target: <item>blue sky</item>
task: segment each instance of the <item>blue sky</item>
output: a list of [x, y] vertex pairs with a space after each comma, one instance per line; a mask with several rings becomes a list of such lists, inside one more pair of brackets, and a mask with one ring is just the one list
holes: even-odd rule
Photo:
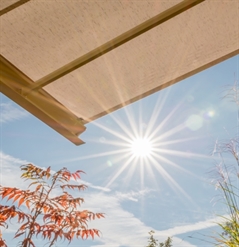
[[[145, 246], [147, 242], [148, 232], [154, 229], [156, 238], [162, 241], [168, 236], [173, 236], [175, 247], [214, 246], [196, 238], [206, 239], [202, 234], [210, 235], [216, 230], [215, 223], [218, 214], [227, 214], [221, 203], [216, 204], [219, 192], [211, 185], [216, 158], [209, 155], [213, 152], [216, 140], [228, 139], [234, 137], [237, 133], [237, 106], [228, 99], [223, 99], [227, 89], [233, 86], [236, 79], [238, 79], [239, 56], [236, 56], [174, 85], [103, 117], [87, 125], [87, 129], [80, 137], [87, 143], [78, 147], [74, 145], [53, 130], [21, 108], [2, 94], [0, 95], [1, 113], [0, 119], [1, 125], [1, 184], [7, 186], [26, 187], [20, 177], [19, 165], [30, 162], [41, 167], [51, 166], [54, 171], [66, 167], [72, 171], [80, 169], [86, 172], [82, 177], [82, 182], [87, 184], [89, 189], [81, 194], [86, 200], [82, 207], [93, 211], [106, 213], [106, 218], [92, 222], [88, 225], [101, 230], [102, 236], [92, 241], [74, 241], [71, 246], [83, 245], [88, 246]], [[152, 153], [147, 157], [136, 157], [131, 150], [131, 143], [134, 138], [148, 136], [152, 147]], [[15, 246], [12, 236], [15, 225], [11, 225], [5, 233], [5, 238]]]

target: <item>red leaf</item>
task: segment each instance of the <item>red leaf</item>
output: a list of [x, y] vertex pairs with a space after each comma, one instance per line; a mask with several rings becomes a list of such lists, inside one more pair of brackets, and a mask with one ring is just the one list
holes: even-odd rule
[[47, 206], [43, 206], [43, 210], [45, 214], [48, 210], [48, 207]]
[[3, 247], [7, 247], [6, 243], [5, 242], [5, 241], [0, 238], [0, 246]]
[[16, 195], [13, 193], [8, 197], [7, 201], [14, 197]]
[[38, 191], [42, 186], [42, 184], [40, 184], [36, 187], [35, 191]]
[[77, 176], [73, 173], [71, 174], [74, 179], [77, 180]]
[[94, 231], [93, 230], [89, 230], [90, 236], [91, 234], [92, 239], [94, 239]]
[[80, 211], [80, 216], [82, 219], [86, 219], [88, 216], [88, 212], [89, 211], [85, 210], [81, 212]]
[[44, 215], [43, 219], [44, 221], [45, 222], [47, 218], [51, 217], [51, 214], [48, 214]]
[[81, 170], [77, 170], [76, 173], [80, 174], [81, 173], [87, 174], [85, 172]]
[[[24, 230], [28, 224], [29, 222], [25, 223], [18, 229], [20, 230]], [[17, 237], [19, 236], [15, 236], [15, 238]]]
[[99, 231], [95, 229], [93, 229], [94, 233], [98, 236], [101, 237], [99, 235]]
[[52, 230], [48, 231], [48, 238], [50, 241], [52, 231], [50, 231]]
[[3, 198], [10, 194], [14, 189], [15, 188], [9, 188], [2, 193], [2, 198]]
[[48, 167], [46, 171], [46, 175], [45, 175], [47, 178], [48, 180], [51, 176], [50, 171], [51, 171], [50, 167]]
[[79, 173], [77, 172], [74, 174], [80, 179], [81, 178]]
[[19, 195], [16, 195], [13, 201], [14, 203], [21, 195], [22, 194], [17, 194]]
[[104, 219], [104, 215], [101, 213], [96, 213], [97, 218], [99, 218], [103, 217]]
[[88, 230], [82, 230], [82, 236], [81, 236], [83, 240], [86, 235], [86, 240], [88, 237]]
[[30, 201], [28, 199], [25, 203], [28, 209], [30, 210]]
[[23, 233], [20, 233], [14, 236], [16, 237], [13, 238], [16, 238], [20, 236], [26, 232], [21, 232]]
[[24, 221], [26, 216], [24, 213], [18, 213], [18, 222], [22, 221], [20, 220]]
[[19, 200], [18, 207], [20, 207], [20, 206], [24, 201], [24, 197], [23, 197]]

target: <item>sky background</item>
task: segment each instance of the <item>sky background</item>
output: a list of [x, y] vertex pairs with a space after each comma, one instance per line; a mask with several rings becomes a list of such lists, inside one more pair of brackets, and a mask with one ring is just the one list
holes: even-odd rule
[[[238, 78], [239, 56], [234, 57], [195, 75], [88, 124], [87, 130], [79, 137], [87, 143], [80, 146], [76, 146], [0, 93], [1, 113], [0, 117], [1, 131], [0, 157], [1, 163], [0, 177], [1, 185], [14, 187], [27, 188], [20, 178], [21, 172], [19, 168], [21, 164], [32, 163], [41, 167], [50, 167], [55, 171], [65, 167], [72, 171], [80, 169], [86, 172], [82, 177], [82, 183], [88, 184], [88, 190], [79, 194], [86, 200], [82, 207], [97, 212], [105, 213], [105, 219], [90, 222], [89, 226], [101, 230], [101, 237], [91, 241], [74, 240], [70, 246], [116, 246], [125, 247], [146, 245], [149, 230], [155, 230], [155, 236], [159, 241], [163, 241], [169, 236], [173, 236], [173, 247], [214, 246], [204, 240], [211, 240], [204, 235], [212, 235], [214, 231], [220, 231], [215, 225], [219, 215], [226, 214], [225, 208], [219, 201], [219, 191], [214, 188], [212, 181], [216, 176], [215, 166], [218, 161], [217, 157], [212, 155], [216, 141], [233, 138], [237, 133], [237, 106], [228, 98], [224, 98], [229, 88], [233, 87]], [[136, 137], [149, 137], [152, 147], [151, 156], [145, 158], [135, 157], [131, 150], [131, 143]], [[10, 224], [8, 230], [4, 232], [4, 237], [7, 241], [9, 246], [16, 246], [16, 242], [12, 239], [16, 224]], [[36, 246], [42, 246], [42, 242], [38, 238]], [[66, 246], [65, 242], [56, 246]]]

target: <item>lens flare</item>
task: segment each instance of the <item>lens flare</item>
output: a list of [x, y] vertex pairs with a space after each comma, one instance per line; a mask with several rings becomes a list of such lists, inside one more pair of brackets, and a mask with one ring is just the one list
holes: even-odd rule
[[186, 126], [193, 131], [195, 131], [199, 129], [203, 126], [203, 120], [201, 116], [193, 114], [194, 115], [192, 115], [188, 118], [186, 122]]

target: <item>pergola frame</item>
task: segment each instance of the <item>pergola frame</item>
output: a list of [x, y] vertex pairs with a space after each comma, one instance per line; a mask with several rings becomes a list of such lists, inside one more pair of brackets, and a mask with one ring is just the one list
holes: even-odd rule
[[24, 3], [31, 1], [29, 0], [19, 0], [13, 4], [10, 5], [5, 8], [3, 8], [0, 12], [0, 16], [18, 7], [23, 4], [26, 4]]
[[33, 84], [34, 82], [20, 71], [3, 57], [0, 55], [0, 67], [1, 71], [0, 82], [0, 91], [8, 97], [51, 127], [59, 133], [75, 144], [78, 145], [85, 143], [77, 137], [86, 129], [81, 120], [77, 118], [77, 117], [61, 104], [58, 102], [46, 92], [41, 89], [33, 92], [27, 96], [23, 95], [23, 91]]

